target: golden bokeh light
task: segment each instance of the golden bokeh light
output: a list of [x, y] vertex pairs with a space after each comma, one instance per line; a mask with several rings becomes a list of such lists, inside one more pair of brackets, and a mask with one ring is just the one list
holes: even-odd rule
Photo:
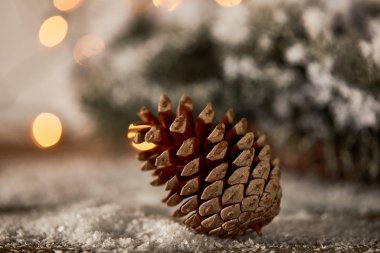
[[152, 126], [148, 125], [138, 125], [130, 124], [130, 126], [128, 128], [127, 138], [130, 139], [131, 143], [132, 146], [136, 149], [142, 151], [149, 150], [155, 147], [156, 147], [156, 145], [152, 143], [146, 142], [145, 141], [141, 143], [138, 144], [133, 142], [131, 139], [135, 136], [136, 132], [141, 129], [149, 128]]
[[169, 11], [173, 11], [181, 4], [182, 0], [153, 0], [153, 4], [158, 8], [165, 9], [163, 10]]
[[81, 65], [85, 65], [85, 63], [86, 59], [90, 58], [96, 55], [97, 55], [103, 51], [105, 47], [105, 44], [102, 39], [94, 35], [84, 35], [77, 41], [74, 47], [73, 54], [73, 56], [76, 62]]
[[239, 5], [242, 1], [243, 0], [216, 0], [216, 2], [220, 5], [224, 7], [231, 7]]
[[54, 0], [53, 3], [56, 8], [61, 11], [71, 11], [79, 7], [82, 2], [82, 0]]
[[155, 147], [156, 145], [152, 143], [145, 142], [138, 144], [137, 144], [133, 142], [131, 142], [132, 146], [136, 149], [142, 151], [149, 150]]
[[47, 47], [53, 47], [61, 43], [66, 36], [67, 34], [68, 28], [68, 24], [64, 18], [60, 16], [53, 16], [48, 18], [42, 23], [42, 24], [39, 31], [39, 40], [41, 44]]
[[51, 113], [40, 113], [34, 120], [32, 124], [31, 135], [33, 141], [38, 147], [43, 148], [47, 148], [53, 146], [58, 143], [61, 138], [62, 134], [62, 125], [60, 119], [55, 115]]

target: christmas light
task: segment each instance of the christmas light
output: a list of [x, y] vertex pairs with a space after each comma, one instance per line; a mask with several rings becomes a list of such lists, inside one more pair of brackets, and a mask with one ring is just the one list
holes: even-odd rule
[[53, 47], [59, 44], [63, 41], [66, 36], [68, 29], [68, 25], [66, 21], [63, 17], [59, 16], [54, 16], [47, 18], [42, 24], [39, 31], [39, 40], [41, 44], [47, 47]]
[[105, 45], [102, 39], [94, 35], [86, 35], [82, 37], [76, 42], [76, 43], [74, 47], [73, 54], [73, 56], [75, 60], [78, 64], [83, 65], [85, 64], [85, 60], [94, 56], [102, 52], [105, 47]]
[[60, 119], [55, 115], [51, 113], [40, 113], [34, 120], [32, 124], [31, 132], [31, 136], [34, 143], [37, 147], [42, 148], [47, 148], [53, 146], [58, 143], [61, 138], [62, 134], [62, 125]]
[[217, 3], [224, 7], [231, 7], [236, 6], [240, 4], [242, 0], [216, 0]]
[[53, 3], [56, 8], [61, 11], [71, 11], [79, 7], [82, 2], [82, 0], [54, 0]]
[[161, 8], [168, 11], [173, 11], [181, 4], [182, 0], [153, 0], [153, 4], [158, 8]]

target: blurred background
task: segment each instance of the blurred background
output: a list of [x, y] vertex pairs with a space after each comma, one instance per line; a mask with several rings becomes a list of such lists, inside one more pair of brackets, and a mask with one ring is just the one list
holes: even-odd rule
[[[127, 136], [129, 124], [137, 120], [136, 112], [143, 104], [155, 112], [159, 96], [166, 93], [175, 105], [182, 94], [192, 96], [196, 114], [211, 100], [218, 116], [232, 106], [237, 117], [247, 117], [253, 129], [265, 132], [276, 155], [280, 157], [285, 176], [284, 213], [293, 215], [293, 206], [305, 206], [307, 199], [298, 202], [290, 196], [310, 184], [298, 185], [304, 180], [314, 186], [306, 192], [325, 191], [327, 184], [336, 183], [329, 205], [341, 201], [336, 208], [346, 211], [348, 202], [360, 203], [359, 214], [367, 213], [379, 227], [379, 217], [380, 149], [380, 2], [376, 0], [265, 0], [93, 0], [1, 0], [0, 5], [0, 209], [3, 225], [0, 229], [0, 241], [8, 243], [10, 250], [17, 244], [18, 228], [36, 227], [28, 244], [43, 234], [64, 234], [69, 246], [77, 243], [71, 236], [86, 227], [89, 233], [77, 245], [105, 245], [104, 237], [94, 237], [91, 221], [78, 225], [76, 221], [65, 225], [68, 230], [51, 232], [51, 223], [20, 223], [18, 214], [44, 210], [80, 201], [96, 199], [96, 203], [114, 200], [119, 203], [126, 194], [126, 200], [137, 205], [159, 205], [160, 195], [148, 188], [149, 175], [138, 172], [138, 163], [134, 161], [135, 153]], [[325, 192], [313, 210], [326, 210], [322, 199], [329, 195]], [[88, 212], [81, 207], [70, 207], [68, 213]], [[56, 214], [53, 225], [61, 227], [62, 215]], [[146, 142], [133, 147], [141, 150], [150, 148]], [[316, 237], [327, 234], [327, 224]], [[104, 215], [96, 207], [91, 215]], [[307, 217], [322, 217], [322, 213], [312, 214]], [[167, 211], [153, 208], [155, 214]], [[143, 188], [133, 181], [138, 178]], [[284, 224], [291, 219], [282, 217]], [[304, 213], [297, 217], [304, 221]], [[152, 212], [143, 208], [143, 214]], [[40, 244], [50, 245], [43, 239]], [[132, 244], [132, 250], [140, 244]], [[109, 228], [102, 230], [107, 235]]]
[[248, 117], [253, 127], [267, 133], [276, 153], [280, 156], [285, 169], [339, 179], [350, 179], [380, 183], [380, 3], [374, 0], [356, 1], [295, 1], [287, 0], [253, 1], [229, 0], [205, 1], [165, 0], [113, 1], [56, 0], [39, 2], [1, 1], [1, 21], [0, 106], [0, 141], [1, 153], [34, 151], [43, 154], [60, 149], [77, 149], [86, 150], [106, 147], [114, 152], [126, 152], [127, 144], [126, 134], [129, 124], [136, 120], [136, 111], [144, 104], [154, 111], [160, 94], [165, 93], [175, 102], [183, 92], [192, 96], [198, 112], [207, 101], [213, 102], [219, 115], [232, 106], [238, 116]]

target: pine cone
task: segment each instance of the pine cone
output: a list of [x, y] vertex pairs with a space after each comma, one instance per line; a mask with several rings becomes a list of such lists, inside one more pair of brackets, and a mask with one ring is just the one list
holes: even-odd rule
[[166, 191], [170, 191], [167, 197], [162, 200], [169, 206], [181, 205], [173, 214], [174, 218], [187, 216], [183, 223], [201, 233], [222, 236], [237, 236], [253, 230], [261, 236], [261, 228], [268, 223], [279, 213], [281, 196], [279, 160], [271, 158], [270, 147], [266, 143], [266, 138], [264, 134], [247, 131], [247, 120], [243, 118], [233, 126], [233, 110], [228, 110], [216, 126], [213, 125], [214, 110], [209, 102], [194, 121], [192, 115], [192, 100], [186, 96], [182, 96], [179, 102], [176, 117], [172, 111], [170, 99], [166, 96], [161, 96], [158, 106], [158, 117], [154, 116], [147, 108], [142, 107], [138, 114], [142, 122], [134, 125], [134, 143], [142, 143], [147, 142], [156, 144], [152, 149], [141, 151], [138, 155], [138, 159], [143, 161], [142, 170], [152, 170], [155, 178], [151, 183], [154, 187], [166, 184]]

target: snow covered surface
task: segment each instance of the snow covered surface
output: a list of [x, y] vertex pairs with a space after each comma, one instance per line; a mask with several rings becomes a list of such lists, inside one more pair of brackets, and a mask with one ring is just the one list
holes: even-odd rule
[[284, 173], [282, 181], [283, 191], [282, 211], [278, 217], [263, 230], [264, 236], [250, 235], [234, 239], [223, 239], [196, 234], [169, 216], [171, 210], [159, 202], [164, 195], [163, 189], [150, 187], [149, 182], [149, 173], [139, 172], [139, 163], [131, 157], [88, 155], [74, 155], [33, 156], [20, 159], [1, 159], [0, 164], [0, 251], [21, 250], [53, 250], [137, 252], [251, 252], [328, 251], [341, 252], [345, 251], [380, 252], [380, 190], [377, 186], [367, 187], [345, 183], [322, 182], [318, 180], [298, 177]]

